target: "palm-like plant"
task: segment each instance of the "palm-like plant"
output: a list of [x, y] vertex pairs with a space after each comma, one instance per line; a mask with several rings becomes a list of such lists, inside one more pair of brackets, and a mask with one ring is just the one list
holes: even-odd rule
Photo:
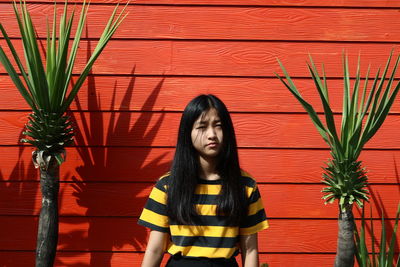
[[369, 79], [369, 66], [366, 74], [363, 87], [361, 87], [360, 64], [359, 58], [353, 89], [351, 87], [347, 56], [343, 55], [344, 85], [343, 107], [340, 136], [336, 128], [334, 115], [330, 106], [327, 83], [324, 68], [322, 67], [323, 74], [320, 76], [311, 56], [310, 61], [307, 65], [322, 102], [326, 123], [322, 122], [314, 109], [301, 95], [282, 63], [278, 61], [286, 79], [277, 74], [277, 76], [301, 104], [309, 115], [313, 123], [324, 140], [330, 147], [332, 157], [324, 168], [323, 182], [327, 186], [321, 191], [325, 193], [325, 204], [339, 200], [339, 221], [338, 244], [335, 266], [353, 266], [355, 249], [353, 234], [354, 228], [354, 219], [352, 209], [354, 203], [361, 207], [364, 200], [368, 202], [367, 177], [361, 162], [358, 158], [364, 146], [374, 135], [382, 125], [391, 107], [400, 88], [400, 82], [392, 89], [395, 74], [399, 61], [398, 56], [389, 78], [387, 78], [388, 71], [392, 56], [391, 52], [381, 77], [379, 68], [374, 78], [369, 93], [367, 94]]
[[36, 266], [52, 266], [54, 261], [58, 236], [58, 211], [57, 200], [59, 188], [59, 166], [65, 159], [65, 152], [64, 147], [72, 143], [74, 134], [72, 123], [65, 114], [82, 85], [95, 62], [123, 20], [126, 16], [125, 7], [118, 16], [116, 6], [91, 56], [79, 77], [70, 90], [69, 89], [74, 65], [82, 33], [86, 19], [89, 5], [84, 2], [82, 8], [74, 39], [70, 48], [71, 32], [75, 14], [74, 10], [69, 17], [67, 10], [68, 6], [65, 2], [63, 14], [60, 19], [57, 37], [57, 26], [56, 5], [54, 5], [54, 12], [52, 28], [47, 23], [47, 47], [45, 55], [46, 66], [43, 64], [35, 29], [25, 2], [18, 4], [12, 3], [22, 39], [26, 65], [26, 69], [1, 23], [0, 30], [5, 39], [20, 74], [5, 53], [4, 49], [0, 45], [0, 61], [10, 76], [18, 90], [32, 109], [33, 113], [29, 117], [29, 121], [26, 125], [26, 130], [22, 133], [29, 137], [21, 140], [36, 147], [32, 157], [35, 166], [40, 168], [40, 181], [42, 193], [42, 206], [39, 219], [39, 224], [36, 257]]

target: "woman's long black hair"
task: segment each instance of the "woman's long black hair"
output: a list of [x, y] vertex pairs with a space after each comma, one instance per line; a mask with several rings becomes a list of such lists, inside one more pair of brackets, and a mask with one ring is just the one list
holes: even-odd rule
[[186, 107], [182, 115], [179, 128], [176, 150], [172, 165], [168, 182], [168, 190], [167, 212], [169, 217], [174, 223], [181, 224], [194, 224], [198, 215], [194, 205], [194, 195], [199, 175], [200, 166], [198, 154], [192, 143], [191, 137], [191, 133], [194, 122], [204, 113], [213, 108], [217, 111], [221, 121], [223, 134], [223, 140], [221, 150], [218, 155], [217, 164], [217, 171], [221, 179], [222, 188], [217, 204], [217, 215], [226, 216], [231, 225], [239, 225], [246, 212], [246, 205], [244, 187], [240, 180], [241, 173], [238, 156], [236, 139], [233, 124], [231, 118], [227, 109], [223, 102], [214, 95], [208, 95], [200, 95], [193, 99]]

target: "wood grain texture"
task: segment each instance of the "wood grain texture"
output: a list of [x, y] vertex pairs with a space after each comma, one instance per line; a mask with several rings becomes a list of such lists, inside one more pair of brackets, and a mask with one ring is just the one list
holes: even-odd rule
[[[67, 251], [125, 252], [144, 251], [148, 232], [144, 227], [137, 225], [137, 218], [117, 217], [61, 217], [60, 222], [58, 250]], [[311, 220], [271, 219], [269, 228], [259, 233], [260, 252], [276, 253], [280, 253], [289, 251], [293, 253], [330, 253], [335, 252], [337, 231], [337, 220]], [[35, 238], [37, 223], [37, 217], [15, 216], [4, 217], [0, 220], [1, 232], [3, 238], [0, 241], [0, 246], [5, 247], [9, 250], [33, 250], [35, 247]], [[374, 221], [374, 231], [380, 234], [380, 220]], [[393, 227], [394, 220], [388, 220], [388, 227]], [[13, 224], [13, 229], [8, 229], [4, 226]], [[280, 240], [280, 242], [271, 242], [271, 240]], [[320, 242], [323, 237], [324, 242]]]
[[[145, 5], [185, 5], [204, 6], [202, 5], [212, 6], [216, 5], [233, 6], [292, 6], [311, 7], [315, 6], [322, 7], [356, 7], [365, 8], [369, 7], [388, 8], [394, 8], [400, 6], [399, 2], [395, 0], [370, 0], [366, 1], [360, 0], [350, 0], [346, 1], [342, 0], [323, 1], [311, 0], [247, 0], [249, 1], [233, 0], [230, 1], [226, 0], [136, 0], [130, 2], [132, 6], [136, 4]], [[114, 3], [125, 3], [125, 1], [109, 0], [95, 0], [91, 1], [91, 5]], [[28, 0], [27, 3], [54, 3], [50, 0]], [[82, 3], [82, 0], [70, 1], [76, 3]], [[9, 0], [0, 0], [0, 2], [9, 3]]]
[[[245, 40], [258, 40], [339, 41], [344, 40], [351, 41], [396, 42], [400, 41], [400, 22], [398, 22], [398, 9], [354, 9], [332, 8], [308, 8], [300, 7], [296, 8], [268, 7], [227, 7], [167, 6], [136, 6], [132, 5], [127, 8], [129, 15], [116, 33], [115, 38], [200, 39]], [[113, 10], [113, 5], [90, 6], [87, 20], [88, 32], [84, 37], [93, 38], [99, 38], [108, 18]], [[52, 17], [54, 4], [33, 4], [29, 5], [38, 34], [44, 38], [46, 32], [46, 17]], [[18, 27], [15, 20], [5, 20], [5, 27], [10, 37], [19, 37]], [[0, 4], [0, 17], [14, 17], [11, 4]], [[61, 7], [58, 14], [62, 13]]]
[[[107, 183], [101, 183], [80, 181], [71, 183], [62, 183], [60, 187], [59, 204], [59, 216], [140, 216], [153, 186], [153, 183], [123, 183], [119, 182]], [[333, 219], [337, 218], [337, 203], [330, 205], [324, 205], [321, 191], [324, 185], [290, 184], [259, 184], [258, 187], [260, 191], [268, 218], [296, 218], [303, 219], [308, 218]], [[28, 182], [14, 183], [7, 184], [0, 183], [0, 188], [3, 193], [0, 196], [0, 216], [17, 215], [39, 215], [41, 203], [41, 196], [38, 183]], [[371, 200], [374, 217], [379, 219], [381, 207], [385, 208], [386, 217], [394, 217], [399, 203], [400, 195], [400, 185], [372, 185], [368, 188], [372, 194]], [[361, 212], [354, 207], [354, 213], [358, 216]], [[14, 188], [20, 188], [18, 194]]]
[[[119, 266], [123, 267], [140, 266], [143, 257], [143, 253], [131, 252], [112, 253], [110, 252], [74, 252], [58, 251], [56, 257], [54, 267], [73, 266], [93, 266], [93, 263], [98, 262], [110, 266]], [[294, 267], [304, 267], [305, 262], [311, 266], [316, 266], [327, 267], [332, 265], [330, 263], [334, 261], [334, 255], [330, 254], [297, 254], [263, 253], [259, 255], [259, 257], [262, 263], [268, 262], [271, 267], [289, 264]], [[34, 266], [34, 252], [0, 252], [0, 261], [5, 264], [6, 267], [19, 267]], [[162, 267], [166, 263], [169, 257], [166, 253], [162, 262]], [[236, 258], [240, 265], [240, 256]]]
[[[87, 182], [145, 182], [152, 183], [169, 169], [173, 156], [174, 148], [124, 147], [84, 147], [80, 148], [72, 147], [67, 149], [67, 160], [62, 166], [60, 180], [65, 181], [72, 181], [76, 180]], [[241, 167], [248, 172], [260, 183], [321, 183], [322, 167], [330, 156], [328, 150], [278, 149], [239, 149]], [[369, 181], [373, 183], [394, 184], [399, 184], [400, 150], [367, 150], [362, 153], [360, 158], [368, 172]], [[38, 175], [31, 162], [32, 147], [0, 147], [0, 152], [8, 156], [3, 158], [0, 173], [1, 181], [38, 181]], [[20, 187], [14, 185], [13, 190], [17, 193]], [[13, 183], [6, 185], [12, 187]]]
[[[172, 146], [176, 145], [176, 134], [181, 116], [181, 113], [161, 112], [73, 112], [71, 115], [80, 132], [77, 133], [76, 145], [105, 146]], [[328, 148], [318, 133], [307, 114], [276, 114], [272, 113], [260, 114], [238, 113], [231, 116], [234, 124], [237, 140], [239, 147], [288, 148]], [[27, 112], [1, 112], [0, 123], [0, 145], [17, 145], [24, 125], [27, 121]], [[367, 143], [366, 148], [383, 149], [400, 149], [399, 135], [393, 130], [399, 125], [400, 119], [397, 115], [389, 115], [377, 134]], [[340, 124], [340, 116], [336, 116], [337, 128]]]
[[[323, 2], [314, 0], [251, 0], [247, 1], [231, 0], [135, 0], [129, 7], [129, 16], [94, 66], [92, 74], [72, 106], [72, 113], [79, 129], [76, 139], [77, 146], [67, 148], [67, 160], [61, 168], [60, 215], [60, 239], [55, 266], [139, 266], [145, 248], [148, 231], [135, 224], [156, 179], [168, 170], [173, 156], [180, 113], [190, 99], [201, 93], [214, 93], [226, 103], [232, 114], [237, 133], [241, 166], [257, 179], [271, 227], [259, 235], [261, 261], [273, 266], [331, 266], [336, 248], [337, 222], [337, 204], [324, 206], [322, 199], [321, 168], [330, 156], [326, 146], [300, 105], [275, 77], [275, 72], [282, 73], [275, 59], [281, 60], [306, 98], [321, 112], [322, 108], [306, 67], [309, 52], [318, 65], [325, 63], [333, 108], [336, 113], [340, 113], [342, 98], [342, 50], [349, 54], [351, 75], [355, 74], [357, 55], [361, 53], [361, 68], [363, 75], [371, 62], [373, 75], [379, 66], [383, 66], [391, 49], [399, 53], [400, 31], [398, 16], [399, 1], [368, 0], [336, 0]], [[31, 164], [32, 147], [18, 144], [28, 108], [0, 66], [0, 153], [3, 157], [0, 166], [0, 265], [15, 267], [33, 265], [40, 197], [37, 171]], [[374, 217], [378, 218], [378, 206], [384, 205], [386, 216], [392, 218], [400, 197], [398, 164], [400, 153], [398, 134], [400, 104], [396, 101], [389, 117], [378, 135], [372, 139], [360, 158], [367, 168], [373, 194], [371, 199]], [[117, 0], [93, 0], [74, 74], [79, 73], [94, 47], [107, 18]], [[18, 51], [22, 52], [17, 26], [13, 17], [10, 1], [0, 0], [0, 20], [13, 38]], [[52, 14], [52, 1], [31, 0], [29, 5], [40, 36], [45, 32], [46, 14]], [[375, 219], [375, 229], [379, 236], [380, 222]], [[359, 209], [354, 209], [355, 216], [359, 217]]]
[[[327, 77], [343, 77], [342, 62], [342, 54], [345, 50], [348, 54], [350, 73], [355, 76], [358, 55], [361, 54], [361, 73], [365, 74], [369, 64], [371, 64], [371, 76], [375, 75], [378, 66], [384, 67], [391, 50], [395, 49], [396, 54], [399, 50], [395, 43], [341, 43], [335, 42], [331, 43], [315, 42], [262, 42], [220, 41], [136, 40], [112, 40], [94, 65], [92, 70], [94, 74], [119, 75], [117, 74], [129, 75], [133, 73], [140, 75], [184, 75], [207, 76], [234, 76], [275, 77], [275, 73], [281, 73], [277, 58], [286, 66], [290, 75], [294, 77], [310, 77], [306, 63], [309, 53], [313, 56], [314, 60], [319, 67], [324, 62]], [[82, 41], [82, 50], [77, 56], [74, 72], [78, 73], [83, 69], [88, 57], [86, 50], [92, 51], [97, 41]], [[22, 54], [21, 40], [15, 40], [15, 45], [18, 52]], [[6, 73], [1, 65], [0, 73]], [[0, 39], [0, 45], [4, 45], [5, 41]], [[10, 55], [8, 49], [6, 54]], [[282, 84], [279, 88], [283, 88]]]
[[[107, 111], [111, 110], [120, 111], [182, 111], [190, 100], [200, 94], [214, 94], [223, 100], [230, 112], [272, 112], [276, 113], [299, 112], [305, 112], [303, 108], [278, 79], [273, 78], [193, 77], [183, 77], [103, 76], [90, 76], [83, 86], [76, 101], [72, 103], [71, 110]], [[29, 110], [29, 108], [11, 81], [7, 76], [0, 76], [0, 95], [0, 110]], [[303, 96], [314, 108], [318, 112], [323, 112], [322, 104], [314, 84], [312, 80], [307, 78], [298, 78], [293, 80]], [[339, 79], [329, 79], [328, 83], [330, 102], [333, 112], [342, 112], [343, 92], [343, 81]], [[400, 101], [395, 101], [390, 113], [400, 113]], [[373, 81], [369, 81], [370, 87]]]

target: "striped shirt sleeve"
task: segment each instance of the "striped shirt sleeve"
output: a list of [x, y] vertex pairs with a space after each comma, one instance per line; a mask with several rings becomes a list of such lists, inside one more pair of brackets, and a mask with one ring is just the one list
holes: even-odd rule
[[246, 190], [248, 197], [248, 213], [246, 217], [242, 221], [239, 231], [240, 235], [250, 235], [258, 232], [265, 229], [269, 227], [263, 204], [257, 185], [254, 180], [254, 185], [250, 187], [246, 186]]
[[138, 220], [138, 224], [157, 231], [169, 233], [169, 222], [166, 209], [167, 196], [165, 182], [165, 178], [161, 178], [156, 184], [153, 188], [150, 194], [146, 204]]

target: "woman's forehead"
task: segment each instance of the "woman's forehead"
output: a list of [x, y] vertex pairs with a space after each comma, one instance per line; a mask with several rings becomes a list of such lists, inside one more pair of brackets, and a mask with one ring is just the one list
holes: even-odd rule
[[208, 110], [203, 112], [195, 122], [200, 123], [200, 122], [204, 122], [212, 120], [212, 121], [219, 120], [220, 120], [218, 112], [215, 108], [212, 108]]

